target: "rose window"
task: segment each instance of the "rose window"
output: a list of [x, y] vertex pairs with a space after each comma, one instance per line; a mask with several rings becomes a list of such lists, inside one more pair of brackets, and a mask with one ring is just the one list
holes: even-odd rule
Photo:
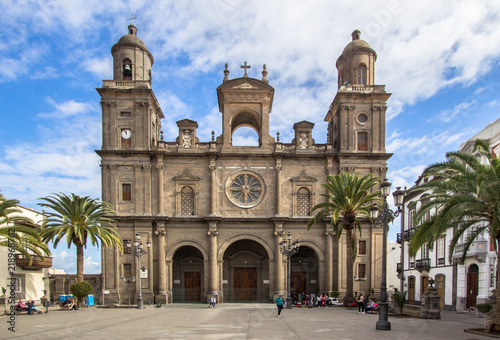
[[255, 175], [247, 173], [240, 174], [235, 176], [231, 177], [228, 182], [227, 194], [233, 203], [241, 207], [252, 207], [256, 205], [261, 201], [263, 194], [264, 189], [263, 188], [262, 181]]

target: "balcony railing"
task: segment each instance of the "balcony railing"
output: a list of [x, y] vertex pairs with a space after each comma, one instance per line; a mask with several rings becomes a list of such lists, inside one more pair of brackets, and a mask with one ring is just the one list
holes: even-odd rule
[[52, 257], [46, 257], [42, 258], [38, 256], [33, 255], [31, 256], [32, 262], [30, 265], [29, 260], [25, 255], [20, 254], [16, 254], [16, 265], [20, 267], [24, 270], [39, 270], [43, 268], [48, 268], [52, 267]]
[[[412, 237], [416, 230], [415, 228], [409, 228], [411, 229], [404, 230], [403, 235], [404, 235], [404, 239], [405, 241], [409, 241], [411, 237]], [[402, 239], [402, 235], [403, 234], [399, 233], [397, 235], [397, 243], [400, 244], [401, 244]]]
[[422, 259], [416, 260], [415, 268], [420, 271], [429, 271], [431, 266], [431, 259], [429, 258], [426, 258]]
[[133, 81], [107, 80], [103, 80], [103, 88], [124, 89], [132, 88], [151, 89], [151, 83], [148, 81]]
[[[485, 239], [480, 239], [473, 242], [472, 243], [467, 252], [466, 257], [473, 258], [479, 261], [484, 262], [486, 258], [488, 251], [488, 241]], [[459, 259], [463, 256], [465, 248], [465, 243], [456, 244], [452, 257], [454, 259]]]

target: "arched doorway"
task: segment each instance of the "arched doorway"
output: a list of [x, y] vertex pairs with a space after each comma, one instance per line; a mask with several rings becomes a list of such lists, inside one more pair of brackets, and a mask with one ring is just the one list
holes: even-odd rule
[[204, 302], [205, 300], [203, 295], [204, 289], [203, 279], [204, 277], [204, 265], [202, 253], [196, 248], [192, 246], [183, 246], [176, 251], [173, 257], [172, 270], [173, 281], [172, 298], [172, 302]]
[[291, 257], [291, 266], [290, 287], [292, 295], [299, 302], [300, 298], [299, 294], [304, 293], [305, 295], [310, 294], [319, 295], [317, 294], [324, 293], [319, 291], [319, 272], [317, 255], [312, 248], [305, 246], [301, 246], [296, 254]]
[[443, 310], [445, 301], [445, 275], [443, 274], [440, 274], [436, 275], [435, 279], [437, 291], [440, 297], [440, 309]]
[[230, 245], [224, 253], [223, 262], [223, 301], [228, 302], [267, 302], [269, 299], [270, 280], [269, 265], [269, 257], [264, 247], [257, 242], [252, 240], [239, 240]]
[[476, 300], [478, 293], [478, 287], [479, 269], [477, 265], [473, 264], [469, 267], [467, 275], [467, 293], [466, 308], [471, 307], [475, 307], [476, 305]]
[[408, 279], [408, 299], [410, 303], [414, 303], [415, 299], [415, 276], [409, 276]]

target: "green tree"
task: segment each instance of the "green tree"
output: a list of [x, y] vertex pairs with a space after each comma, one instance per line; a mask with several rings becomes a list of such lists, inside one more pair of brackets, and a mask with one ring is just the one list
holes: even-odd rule
[[85, 281], [81, 281], [83, 282], [78, 282], [71, 285], [70, 288], [70, 292], [76, 297], [77, 297], [79, 304], [83, 301], [85, 297], [92, 293], [93, 291], [92, 285], [89, 282]]
[[116, 221], [107, 216], [114, 214], [114, 212], [109, 204], [105, 202], [90, 198], [89, 196], [82, 197], [74, 194], [68, 195], [60, 193], [40, 199], [45, 203], [39, 203], [40, 206], [53, 210], [47, 213], [48, 217], [43, 226], [41, 234], [44, 241], [53, 240], [55, 249], [64, 236], [69, 249], [73, 243], [77, 250], [77, 282], [83, 282], [84, 249], [89, 241], [93, 245], [99, 245], [99, 242], [106, 246], [116, 246], [122, 251], [122, 240], [117, 231], [116, 225]]
[[372, 176], [372, 174], [367, 174], [361, 177], [356, 173], [343, 172], [334, 176], [330, 175], [326, 177], [326, 183], [321, 185], [327, 190], [327, 194], [321, 194], [326, 200], [318, 204], [313, 207], [312, 212], [317, 212], [315, 216], [308, 222], [307, 228], [308, 230], [319, 221], [330, 220], [330, 226], [336, 230], [336, 235], [339, 240], [345, 229], [347, 247], [346, 260], [346, 293], [343, 301], [345, 305], [353, 300], [353, 278], [354, 250], [356, 247], [356, 234], [352, 231], [357, 227], [361, 234], [361, 230], [360, 217], [370, 218], [370, 208], [374, 202], [380, 202], [380, 191], [376, 191], [372, 192], [374, 187], [378, 184], [379, 179]]
[[32, 256], [35, 255], [41, 257], [50, 256], [50, 251], [46, 243], [43, 242], [39, 232], [39, 227], [29, 218], [21, 215], [23, 210], [18, 209], [19, 201], [14, 199], [10, 199], [0, 196], [0, 246], [5, 247], [12, 247], [19, 253], [23, 254], [28, 259], [30, 264], [32, 263]]
[[[437, 239], [449, 228], [453, 229], [454, 235], [450, 243], [449, 259], [450, 263], [455, 246], [463, 239], [464, 243], [464, 251], [461, 262], [465, 260], [467, 251], [477, 237], [482, 233], [489, 234], [491, 240], [495, 240], [495, 246], [498, 254], [497, 242], [500, 238], [500, 160], [493, 155], [487, 142], [477, 139], [472, 153], [464, 152], [447, 152], [446, 161], [434, 164], [425, 169], [422, 176], [431, 179], [414, 187], [410, 191], [428, 191], [430, 200], [421, 206], [416, 213], [415, 222], [418, 227], [410, 242], [409, 249], [410, 255], [415, 255], [423, 244], [428, 244], [431, 248]], [[495, 323], [500, 329], [500, 303], [495, 306]], [[500, 301], [500, 289], [497, 289], [497, 301]], [[500, 261], [497, 261], [497, 272], [500, 272]]]

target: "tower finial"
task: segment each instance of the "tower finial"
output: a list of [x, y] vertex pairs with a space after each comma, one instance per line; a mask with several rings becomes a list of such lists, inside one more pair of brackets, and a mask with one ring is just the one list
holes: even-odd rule
[[267, 85], [268, 81], [267, 75], [268, 73], [266, 68], [266, 64], [264, 64], [263, 67], [262, 75], [263, 75], [262, 81], [266, 83]]
[[356, 29], [356, 30], [353, 31], [351, 35], [352, 37], [353, 42], [354, 40], [358, 40], [360, 39], [361, 31], [360, 31]]
[[224, 75], [225, 75], [223, 79], [223, 83], [229, 80], [228, 74], [230, 73], [228, 69], [228, 65], [226, 62], [225, 66], [225, 70], [223, 71]]

